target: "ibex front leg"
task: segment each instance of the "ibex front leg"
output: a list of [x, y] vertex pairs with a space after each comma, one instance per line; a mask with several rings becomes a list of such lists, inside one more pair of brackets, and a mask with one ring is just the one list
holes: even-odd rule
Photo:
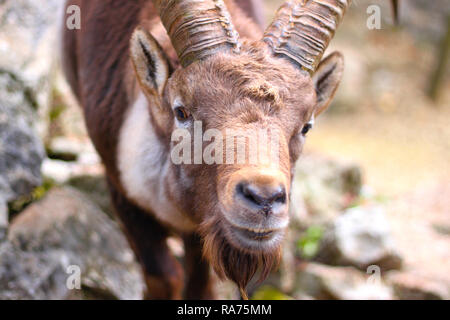
[[143, 269], [147, 290], [145, 296], [146, 299], [182, 299], [183, 277], [183, 271], [180, 265], [176, 259], [171, 253], [166, 243], [168, 233], [166, 229], [162, 226], [151, 216], [134, 205], [112, 187], [111, 188], [112, 200], [116, 211], [123, 225], [125, 233], [134, 252]]
[[213, 282], [211, 278], [209, 263], [202, 258], [202, 245], [200, 237], [196, 234], [188, 235], [183, 238], [185, 249], [185, 267], [187, 279], [185, 294], [185, 298], [190, 300], [205, 299], [214, 299], [213, 286]]

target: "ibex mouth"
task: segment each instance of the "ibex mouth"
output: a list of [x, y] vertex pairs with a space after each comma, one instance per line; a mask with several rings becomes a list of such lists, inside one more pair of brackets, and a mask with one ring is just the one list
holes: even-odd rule
[[267, 240], [271, 238], [275, 231], [273, 230], [250, 229], [241, 229], [241, 232], [246, 236], [251, 239], [256, 240]]
[[249, 218], [246, 220], [236, 214], [232, 215], [228, 214], [224, 220], [222, 226], [224, 229], [226, 237], [231, 244], [240, 249], [247, 250], [250, 252], [260, 252], [266, 250], [270, 250], [279, 246], [283, 239], [287, 229], [289, 221], [289, 217], [260, 217], [264, 219], [255, 219], [258, 221], [248, 221], [252, 217], [246, 217], [244, 214], [244, 218]]
[[232, 240], [230, 241], [242, 249], [246, 249], [252, 251], [258, 251], [268, 249], [277, 246], [280, 242], [283, 237], [284, 233], [284, 229], [258, 229], [243, 227], [231, 226], [229, 227], [230, 235], [229, 239]]

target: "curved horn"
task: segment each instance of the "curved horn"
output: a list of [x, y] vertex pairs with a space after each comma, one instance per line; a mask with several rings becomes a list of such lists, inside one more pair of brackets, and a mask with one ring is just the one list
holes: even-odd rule
[[184, 68], [197, 60], [203, 59], [221, 50], [232, 50], [236, 52], [240, 51], [239, 35], [235, 30], [229, 13], [223, 1], [224, 0], [152, 0], [159, 13], [161, 20], [169, 35], [172, 43], [178, 55], [181, 64]]
[[278, 11], [274, 21], [268, 28], [265, 33], [263, 40], [272, 48], [275, 53], [286, 56], [298, 63], [302, 68], [311, 74], [315, 71], [324, 53], [347, 9], [351, 5], [351, 0], [291, 0], [282, 5]]

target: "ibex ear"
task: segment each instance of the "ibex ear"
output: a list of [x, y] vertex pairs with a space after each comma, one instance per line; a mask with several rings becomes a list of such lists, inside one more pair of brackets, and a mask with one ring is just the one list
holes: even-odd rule
[[150, 33], [139, 27], [134, 32], [131, 39], [131, 45], [130, 47], [131, 57], [137, 77], [143, 89], [147, 91], [147, 94], [155, 95], [156, 94], [162, 96], [166, 82], [169, 76], [169, 69], [168, 62], [160, 46]]
[[341, 81], [343, 73], [344, 65], [344, 59], [341, 53], [337, 52], [334, 52], [321, 61], [315, 73], [312, 78], [313, 80], [317, 96], [317, 103], [316, 107], [315, 116], [317, 116], [327, 109], [332, 100]]

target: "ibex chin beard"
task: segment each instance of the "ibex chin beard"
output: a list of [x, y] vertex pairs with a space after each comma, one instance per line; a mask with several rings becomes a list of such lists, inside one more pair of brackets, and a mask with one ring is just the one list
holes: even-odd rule
[[[228, 278], [236, 283], [240, 290], [243, 298], [246, 298], [245, 289], [250, 281], [259, 270], [259, 283], [268, 277], [271, 271], [277, 268], [280, 262], [281, 258], [282, 241], [285, 233], [285, 229], [276, 230], [266, 236], [247, 230], [243, 229], [239, 231], [235, 227], [227, 226], [227, 223], [223, 221], [223, 218], [212, 217], [201, 224], [200, 229], [204, 241], [203, 248], [203, 253], [220, 279]], [[237, 237], [238, 232], [243, 233]]]

